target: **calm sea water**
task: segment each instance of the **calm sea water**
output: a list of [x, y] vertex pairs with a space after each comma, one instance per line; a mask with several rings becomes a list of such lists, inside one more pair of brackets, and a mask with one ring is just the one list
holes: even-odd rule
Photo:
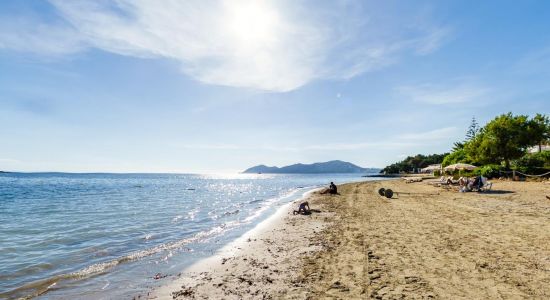
[[250, 175], [242, 174], [229, 176], [173, 174], [123, 174], [3, 173], [0, 177], [0, 298], [35, 296], [42, 298], [128, 298], [146, 291], [160, 281], [152, 279], [157, 273], [176, 274], [195, 261], [210, 255], [260, 222], [282, 205], [299, 197], [307, 191], [333, 181], [337, 183], [365, 180], [358, 174], [288, 175]]

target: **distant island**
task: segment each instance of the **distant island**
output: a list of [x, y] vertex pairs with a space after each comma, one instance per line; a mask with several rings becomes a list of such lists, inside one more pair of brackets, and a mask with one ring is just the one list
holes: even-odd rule
[[381, 170], [377, 168], [363, 168], [351, 163], [338, 160], [331, 161], [309, 164], [302, 164], [300, 163], [282, 167], [271, 167], [264, 165], [259, 165], [247, 169], [242, 173], [252, 173], [285, 174], [305, 174], [328, 173], [376, 173]]

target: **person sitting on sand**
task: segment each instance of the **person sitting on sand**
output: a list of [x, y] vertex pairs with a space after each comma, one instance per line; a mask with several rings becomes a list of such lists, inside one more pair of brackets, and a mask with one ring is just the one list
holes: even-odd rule
[[469, 186], [470, 190], [475, 190], [479, 191], [482, 185], [482, 176], [476, 176], [473, 181], [470, 181]]
[[306, 200], [305, 202], [300, 203], [299, 208], [298, 210], [294, 210], [293, 212], [294, 216], [296, 214], [304, 214], [304, 215], [309, 213], [310, 209], [309, 204]]
[[320, 193], [323, 194], [328, 194], [326, 193], [333, 194], [338, 194], [337, 190], [337, 186], [332, 182], [331, 182], [328, 189], [326, 189]]
[[337, 186], [332, 182], [331, 182], [329, 187], [331, 195], [332, 194], [337, 194]]

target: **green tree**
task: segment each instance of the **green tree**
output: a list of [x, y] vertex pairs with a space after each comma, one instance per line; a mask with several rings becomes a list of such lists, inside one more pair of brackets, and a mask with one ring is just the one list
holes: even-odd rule
[[472, 160], [467, 156], [466, 151], [462, 148], [463, 149], [458, 149], [449, 154], [445, 156], [442, 162], [442, 166], [445, 167], [452, 164], [459, 163], [472, 163]]
[[465, 140], [461, 142], [454, 142], [453, 147], [451, 152], [456, 152], [462, 149], [464, 149], [465, 144], [474, 139], [476, 135], [480, 132], [480, 128], [478, 123], [474, 116], [472, 119], [471, 123], [466, 133]]
[[451, 152], [456, 152], [456, 151], [464, 149], [464, 147], [465, 143], [463, 142], [454, 142], [453, 147]]
[[528, 128], [529, 137], [532, 142], [538, 146], [539, 150], [538, 152], [541, 152], [542, 144], [550, 141], [550, 120], [548, 116], [541, 114], [537, 114], [529, 121]]
[[528, 128], [530, 123], [527, 116], [523, 115], [513, 116], [511, 113], [498, 116], [487, 124], [465, 147], [466, 155], [474, 159], [474, 161], [484, 163], [494, 163], [499, 164], [504, 160], [505, 168], [510, 169], [510, 160], [519, 158], [524, 155], [528, 146], [532, 145], [532, 140]]
[[399, 162], [390, 165], [381, 170], [381, 173], [394, 174], [405, 172], [413, 172], [417, 170], [428, 166], [432, 164], [440, 164], [448, 153], [438, 154], [426, 155], [418, 154], [414, 156], [409, 156], [403, 160]]
[[480, 132], [480, 128], [475, 117], [476, 116], [474, 116], [468, 129], [466, 135], [466, 142], [474, 139], [479, 132]]

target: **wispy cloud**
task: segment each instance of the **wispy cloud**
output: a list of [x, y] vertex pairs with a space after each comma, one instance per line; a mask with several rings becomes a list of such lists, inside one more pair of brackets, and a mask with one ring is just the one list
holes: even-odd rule
[[398, 138], [408, 140], [421, 141], [419, 142], [428, 141], [441, 140], [446, 139], [453, 136], [457, 133], [458, 127], [444, 127], [446, 128], [441, 128], [424, 132], [414, 133], [409, 133], [398, 136]]
[[445, 104], [453, 104], [471, 102], [482, 99], [489, 92], [488, 88], [475, 84], [461, 83], [456, 85], [440, 85], [426, 84], [411, 86], [402, 86], [397, 88], [396, 91], [402, 96], [408, 97], [414, 101], [419, 102], [438, 105]]
[[315, 151], [348, 151], [374, 149], [377, 150], [386, 149], [405, 148], [432, 143], [436, 143], [454, 137], [458, 131], [458, 127], [446, 127], [422, 132], [414, 132], [397, 135], [383, 140], [359, 142], [347, 142], [318, 144], [296, 145], [289, 146], [287, 145], [251, 145], [214, 143], [212, 144], [177, 144], [176, 147], [183, 149], [206, 150], [259, 150], [279, 152], [292, 152]]
[[523, 56], [513, 67], [513, 71], [517, 72], [521, 74], [527, 74], [548, 73], [550, 69], [550, 46], [543, 48], [532, 51]]
[[0, 18], [0, 48], [29, 52], [38, 52], [45, 55], [52, 55], [56, 56], [69, 54], [84, 50], [86, 47], [83, 40], [76, 31], [71, 28], [58, 25], [39, 23], [28, 20], [18, 19]]
[[428, 34], [424, 36], [419, 38], [415, 41], [416, 45], [417, 53], [423, 55], [429, 54], [435, 51], [441, 47], [443, 43], [447, 41], [447, 40], [451, 35], [451, 29], [447, 27], [442, 27], [440, 28], [436, 28], [429, 30]]
[[413, 30], [395, 25], [401, 22], [391, 22], [390, 15], [395, 20], [408, 17], [378, 5], [368, 5], [360, 1], [337, 1], [326, 3], [315, 1], [269, 1], [243, 0], [221, 1], [163, 1], [129, 0], [107, 1], [76, 0], [72, 1], [50, 0], [62, 19], [55, 24], [26, 21], [11, 26], [12, 20], [5, 19], [0, 25], [0, 48], [6, 48], [58, 55], [77, 52], [92, 47], [123, 55], [145, 58], [164, 58], [179, 62], [184, 73], [202, 82], [213, 84], [283, 92], [295, 89], [317, 79], [344, 79], [381, 68], [397, 61], [402, 53], [408, 51], [418, 55], [425, 55], [439, 48], [450, 31], [442, 25], [424, 26]]
[[382, 142], [378, 141], [379, 142], [363, 142], [341, 143], [314, 144], [306, 145], [289, 146], [267, 145], [256, 145], [252, 146], [232, 144], [189, 144], [176, 146], [179, 148], [185, 149], [208, 150], [264, 150], [278, 152], [291, 152], [314, 151], [337, 151], [352, 150], [375, 149], [391, 149], [397, 147], [405, 147], [414, 145], [414, 143], [410, 141], [386, 141]]

